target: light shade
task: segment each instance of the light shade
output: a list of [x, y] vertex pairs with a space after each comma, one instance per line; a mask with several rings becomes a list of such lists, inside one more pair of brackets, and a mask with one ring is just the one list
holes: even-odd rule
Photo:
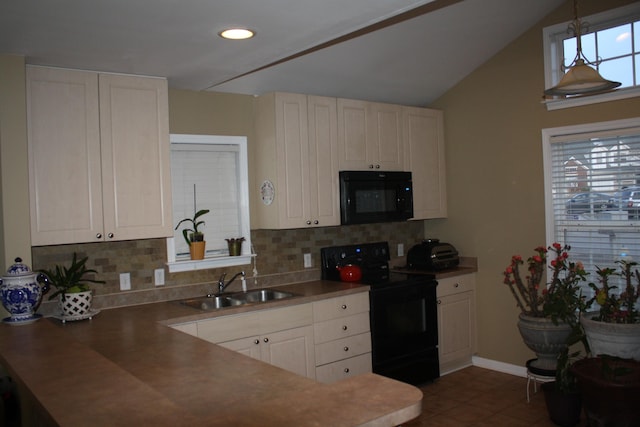
[[586, 64], [580, 57], [563, 77], [557, 85], [544, 91], [544, 95], [555, 96], [577, 95], [586, 94], [590, 94], [610, 90], [615, 88], [621, 85], [621, 83], [607, 80], [600, 75], [597, 70]]
[[232, 28], [221, 31], [219, 34], [222, 38], [234, 40], [241, 40], [251, 38], [255, 35], [254, 31], [248, 29], [242, 28]]

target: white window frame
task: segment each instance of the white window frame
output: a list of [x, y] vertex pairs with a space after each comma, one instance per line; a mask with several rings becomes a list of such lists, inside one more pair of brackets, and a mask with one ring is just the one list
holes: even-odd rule
[[249, 190], [247, 142], [247, 136], [224, 136], [180, 134], [170, 134], [170, 144], [181, 144], [237, 145], [239, 149], [239, 188], [243, 190], [239, 194], [240, 210], [240, 225], [241, 233], [245, 240], [242, 247], [242, 253], [238, 256], [209, 256], [202, 260], [176, 259], [176, 250], [174, 236], [166, 239], [168, 261], [167, 265], [170, 273], [208, 269], [231, 266], [235, 266], [251, 264], [252, 260], [256, 255], [252, 253], [252, 247], [250, 233]]
[[[567, 36], [567, 28], [572, 21], [568, 21], [543, 28], [544, 65], [545, 75], [545, 88], [550, 88], [557, 84], [562, 76], [560, 68], [563, 61], [562, 52], [562, 36]], [[636, 97], [640, 96], [640, 86], [637, 85], [633, 87], [618, 89], [610, 92], [585, 96], [572, 97], [564, 99], [548, 99], [542, 101], [548, 111]], [[584, 17], [580, 16], [580, 20], [589, 24], [589, 31], [598, 31], [640, 19], [640, 2], [636, 2], [629, 5]], [[572, 52], [568, 56], [573, 57], [576, 52]], [[597, 58], [587, 58], [593, 62]]]
[[[583, 135], [586, 139], [592, 134], [602, 132], [631, 130], [640, 128], [640, 117], [635, 118], [562, 127], [542, 129], [542, 136], [543, 161], [544, 173], [545, 210], [546, 232], [546, 241], [548, 246], [554, 242], [559, 241], [555, 234], [556, 224], [555, 219], [553, 193], [552, 189], [553, 185], [552, 147], [553, 139], [571, 136], [578, 136]], [[623, 221], [620, 225], [624, 227], [628, 230], [640, 233], [640, 222]], [[609, 221], [602, 224], [602, 228], [607, 228], [618, 221]], [[588, 281], [597, 282], [597, 277], [589, 277]], [[587, 290], [587, 297], [592, 296]], [[610, 265], [611, 268], [615, 268], [615, 265]]]

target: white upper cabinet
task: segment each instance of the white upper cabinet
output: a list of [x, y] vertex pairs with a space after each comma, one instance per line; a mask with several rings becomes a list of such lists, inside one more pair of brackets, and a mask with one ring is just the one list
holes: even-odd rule
[[256, 212], [260, 228], [281, 229], [339, 225], [339, 205], [337, 155], [336, 103], [334, 98], [329, 98], [286, 93], [272, 93], [259, 97], [256, 135], [258, 139], [256, 150], [257, 166], [257, 182], [260, 188]]
[[447, 217], [444, 132], [443, 127], [443, 111], [411, 107], [403, 107], [405, 170], [412, 171], [414, 212], [414, 220], [437, 218]]
[[369, 170], [400, 171], [404, 170], [402, 116], [402, 107], [398, 105], [378, 103], [347, 99], [337, 99], [338, 119], [338, 140], [339, 170]]
[[166, 237], [172, 235], [171, 190], [169, 163], [168, 98], [166, 79], [118, 75], [41, 67], [27, 67], [27, 100], [31, 236], [33, 245], [47, 245], [98, 241]]

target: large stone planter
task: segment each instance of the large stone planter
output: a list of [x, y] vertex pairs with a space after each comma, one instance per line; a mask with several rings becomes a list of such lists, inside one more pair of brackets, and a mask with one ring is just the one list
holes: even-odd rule
[[531, 363], [532, 367], [543, 370], [552, 371], [556, 370], [558, 355], [567, 347], [566, 342], [570, 334], [572, 329], [570, 325], [566, 323], [560, 323], [556, 326], [551, 319], [547, 318], [529, 316], [524, 314], [520, 314], [518, 324], [518, 328], [525, 343], [530, 349], [536, 353], [537, 359]]
[[624, 359], [632, 359], [640, 361], [640, 324], [623, 324], [609, 323], [592, 320], [590, 319], [596, 314], [590, 313], [586, 313], [581, 316], [580, 321], [588, 341], [592, 355], [597, 356], [603, 354], [618, 357]]

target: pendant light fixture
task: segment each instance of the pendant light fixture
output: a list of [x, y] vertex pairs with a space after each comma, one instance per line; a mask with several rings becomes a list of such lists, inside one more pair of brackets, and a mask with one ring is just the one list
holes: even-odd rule
[[621, 85], [621, 83], [604, 79], [595, 68], [601, 62], [598, 60], [591, 62], [585, 57], [582, 51], [581, 39], [582, 31], [582, 24], [578, 16], [578, 0], [573, 0], [574, 12], [574, 20], [569, 26], [567, 32], [573, 32], [576, 38], [577, 52], [572, 62], [568, 67], [562, 66], [562, 70], [568, 70], [557, 85], [544, 91], [544, 95], [551, 96], [583, 95], [601, 92], [613, 89]]

